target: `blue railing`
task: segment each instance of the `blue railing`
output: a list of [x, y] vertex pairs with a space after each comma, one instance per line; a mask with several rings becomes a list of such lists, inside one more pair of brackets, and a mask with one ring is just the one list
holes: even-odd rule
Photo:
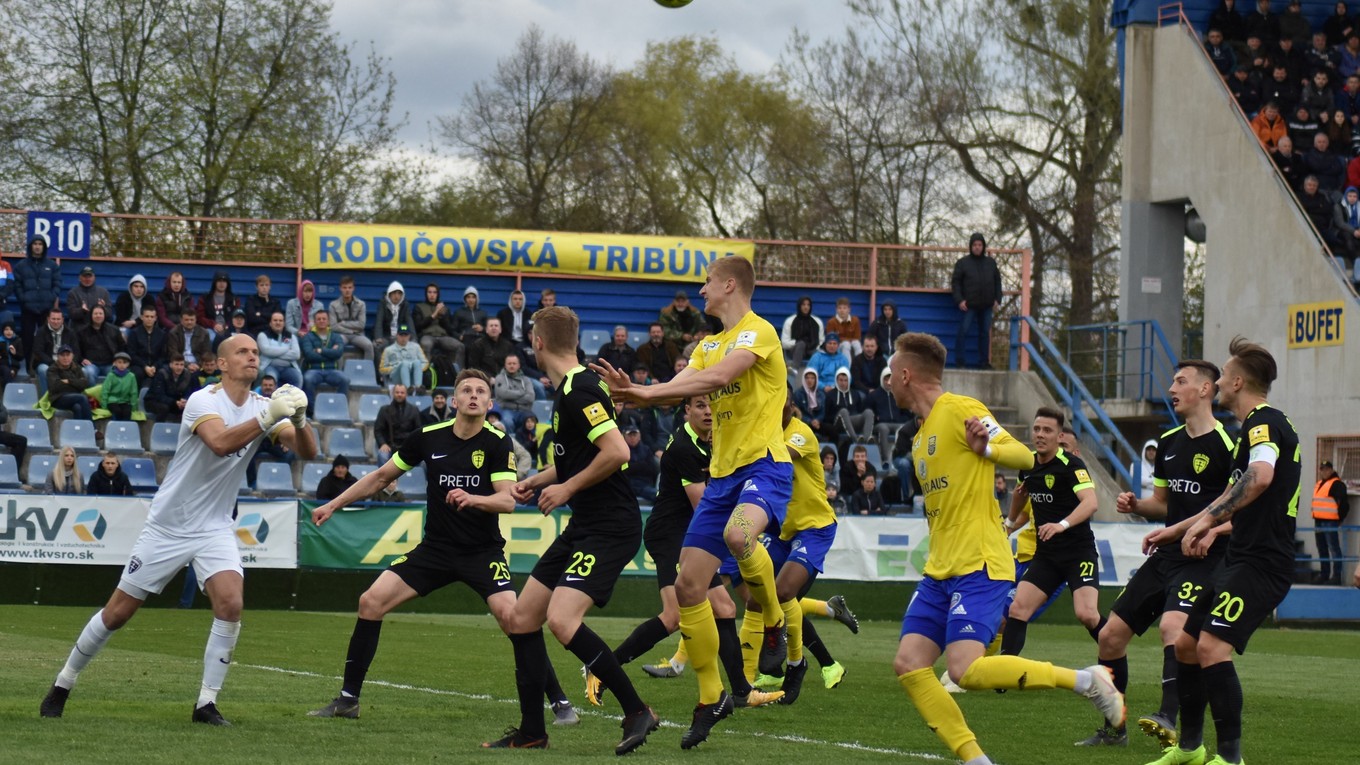
[[[1159, 403], [1173, 426], [1179, 423], [1167, 391], [1178, 365], [1178, 359], [1156, 320], [1142, 320], [1075, 326], [1068, 329], [1067, 357], [1068, 362], [1077, 362], [1081, 356], [1093, 357], [1100, 371], [1084, 376], [1083, 381], [1102, 401], [1111, 398], [1129, 398]], [[1084, 343], [1081, 338], [1091, 338], [1094, 342]]]
[[[1031, 316], [1011, 317], [1010, 350], [1010, 369], [1018, 370], [1021, 350], [1028, 353], [1030, 362], [1040, 373], [1055, 394], [1072, 413], [1072, 427], [1079, 439], [1088, 433], [1099, 446], [1100, 455], [1127, 487], [1138, 488], [1141, 480], [1141, 457], [1128, 442], [1093, 395]], [[1029, 339], [1021, 341], [1021, 323], [1029, 328]], [[1086, 406], [1095, 414], [1094, 420], [1085, 413]]]

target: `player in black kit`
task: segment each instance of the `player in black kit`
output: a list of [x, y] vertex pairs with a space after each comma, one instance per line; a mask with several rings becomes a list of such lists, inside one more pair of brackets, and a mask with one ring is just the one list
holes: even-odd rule
[[[1005, 623], [1000, 653], [1017, 656], [1023, 649], [1029, 618], [1062, 583], [1066, 582], [1072, 593], [1074, 609], [1078, 618], [1093, 636], [1097, 635], [1101, 621], [1098, 609], [1098, 557], [1089, 520], [1098, 507], [1092, 480], [1082, 460], [1060, 448], [1059, 441], [1065, 417], [1061, 411], [1041, 406], [1036, 413], [1031, 430], [1035, 451], [1035, 467], [1020, 473], [1017, 489], [1012, 493], [1011, 519], [1022, 519], [1025, 501], [1030, 503], [1037, 532], [1037, 548], [1027, 572], [1019, 583]], [[1013, 526], [1023, 525], [1023, 519]]]
[[[465, 370], [454, 382], [457, 419], [427, 426], [406, 441], [385, 465], [363, 477], [333, 500], [313, 510], [312, 518], [317, 527], [325, 523], [336, 510], [370, 497], [417, 464], [426, 463], [428, 504], [422, 541], [408, 553], [396, 559], [360, 597], [358, 618], [348, 649], [341, 694], [325, 707], [308, 713], [314, 717], [359, 718], [359, 694], [377, 647], [383, 617], [401, 604], [458, 581], [465, 583], [483, 598], [500, 626], [507, 634], [516, 598], [504, 553], [498, 515], [515, 509], [511, 490], [516, 478], [515, 456], [508, 437], [485, 426], [485, 415], [491, 406], [491, 379], [480, 370]], [[579, 719], [553, 675], [548, 699], [560, 724], [575, 724]]]
[[1296, 431], [1284, 413], [1269, 405], [1266, 398], [1278, 372], [1275, 360], [1265, 348], [1237, 336], [1230, 344], [1230, 355], [1218, 381], [1219, 404], [1231, 411], [1243, 425], [1233, 451], [1230, 485], [1199, 514], [1149, 536], [1147, 542], [1158, 546], [1180, 540], [1183, 553], [1190, 558], [1205, 558], [1228, 521], [1232, 521], [1227, 550], [1195, 602], [1176, 647], [1180, 709], [1179, 746], [1169, 746], [1155, 765], [1200, 765], [1208, 755], [1203, 744], [1204, 708], [1211, 705], [1218, 739], [1218, 752], [1209, 765], [1241, 764], [1242, 691], [1231, 653], [1243, 653], [1250, 637], [1288, 593], [1294, 568], [1294, 538], [1301, 477], [1300, 444]]
[[[1205, 558], [1186, 558], [1177, 542], [1147, 548], [1151, 554], [1119, 595], [1099, 636], [1099, 662], [1111, 669], [1117, 689], [1125, 693], [1128, 683], [1127, 647], [1135, 634], [1141, 635], [1160, 618], [1160, 635], [1164, 653], [1161, 704], [1157, 712], [1142, 716], [1137, 723], [1144, 732], [1159, 739], [1163, 748], [1176, 743], [1175, 722], [1178, 711], [1177, 668], [1174, 646], [1199, 595], [1227, 548], [1227, 537], [1220, 537]], [[1233, 441], [1211, 410], [1220, 369], [1204, 360], [1184, 360], [1175, 373], [1169, 390], [1174, 410], [1185, 422], [1160, 436], [1153, 471], [1153, 495], [1140, 501], [1132, 491], [1119, 494], [1116, 509], [1173, 526], [1197, 514], [1226, 488], [1232, 467]], [[1103, 727], [1081, 745], [1123, 745], [1128, 741], [1125, 731]]]
[[[656, 565], [657, 581], [663, 606], [661, 614], [639, 625], [613, 652], [621, 665], [633, 661], [678, 629], [679, 608], [675, 590], [680, 555], [686, 530], [707, 483], [712, 441], [712, 414], [707, 395], [699, 394], [684, 400], [685, 424], [672, 435], [661, 459], [657, 498], [646, 523], [643, 538], [646, 549]], [[781, 691], [771, 693], [754, 689], [745, 676], [735, 618], [736, 605], [716, 574], [710, 585], [708, 597], [712, 605], [719, 632], [719, 655], [733, 688], [735, 706], [761, 706], [778, 700], [785, 694]], [[602, 705], [601, 697], [606, 688], [596, 675], [586, 672], [586, 696], [593, 705]]]
[[515, 647], [517, 685], [522, 722], [498, 740], [482, 745], [491, 748], [547, 747], [541, 700], [547, 671], [542, 626], [546, 623], [557, 639], [614, 693], [625, 713], [622, 725], [625, 734], [615, 750], [620, 756], [640, 747], [660, 720], [640, 698], [608, 645], [582, 621], [590, 606], [605, 606], [622, 571], [633, 559], [641, 541], [642, 523], [639, 505], [623, 473], [630, 451], [617, 425], [608, 388], [595, 373], [579, 365], [575, 352], [579, 339], [578, 317], [566, 307], [553, 306], [535, 312], [532, 344], [540, 366], [553, 381], [556, 392], [552, 422], [554, 437], [554, 465], [514, 486], [512, 493], [517, 501], [527, 504], [537, 491], [539, 509], [545, 514], [568, 504], [574, 512], [567, 526], [539, 559], [515, 607], [510, 638]]

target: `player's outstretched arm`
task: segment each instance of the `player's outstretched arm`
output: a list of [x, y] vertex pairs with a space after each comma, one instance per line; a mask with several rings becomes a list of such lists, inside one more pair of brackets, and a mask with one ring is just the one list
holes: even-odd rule
[[1146, 499], [1140, 499], [1132, 492], [1124, 492], [1118, 495], [1116, 502], [1116, 511], [1122, 514], [1133, 514], [1151, 520], [1163, 520], [1166, 516], [1169, 491], [1167, 487], [1158, 486], [1153, 489], [1153, 496]]
[[356, 502], [367, 500], [392, 481], [400, 477], [403, 471], [390, 459], [386, 464], [370, 472], [346, 489], [337, 497], [313, 510], [312, 519], [315, 525], [320, 526], [338, 509], [348, 506]]
[[1023, 483], [1020, 483], [1012, 493], [1008, 515], [1004, 524], [1008, 533], [1024, 526], [1029, 521], [1029, 515], [1025, 508], [1029, 497], [1028, 492]]

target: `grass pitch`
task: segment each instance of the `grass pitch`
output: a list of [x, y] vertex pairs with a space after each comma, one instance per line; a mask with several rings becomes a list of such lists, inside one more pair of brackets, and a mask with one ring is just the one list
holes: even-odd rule
[[[395, 614], [388, 617], [363, 696], [363, 717], [358, 721], [310, 719], [304, 714], [337, 695], [353, 614], [249, 611], [219, 706], [236, 727], [219, 730], [189, 723], [210, 616], [207, 611], [144, 609], [84, 672], [60, 720], [39, 719], [37, 706], [93, 609], [46, 606], [2, 606], [0, 610], [0, 650], [4, 665], [0, 694], [1, 763], [367, 762], [611, 762], [619, 733], [617, 704], [609, 696], [603, 711], [583, 706], [578, 662], [549, 638], [550, 652], [559, 676], [584, 718], [577, 728], [549, 728], [552, 749], [545, 752], [482, 751], [477, 746], [517, 721], [510, 645], [489, 616]], [[684, 753], [677, 746], [697, 696], [692, 673], [671, 681], [647, 678], [636, 664], [628, 669], [641, 693], [663, 719], [663, 725], [633, 757], [649, 761], [860, 762], [942, 763], [955, 761], [922, 722], [892, 676], [890, 664], [899, 632], [895, 622], [865, 622], [858, 637], [828, 619], [817, 625], [836, 658], [849, 669], [845, 682], [834, 691], [823, 688], [815, 660], [797, 705], [739, 711], [696, 750]], [[1360, 762], [1351, 716], [1360, 661], [1355, 631], [1267, 630], [1259, 632], [1238, 665], [1246, 698], [1244, 750], [1251, 763]], [[1087, 702], [1062, 691], [956, 696], [989, 756], [1002, 764], [1148, 763], [1159, 755], [1155, 742], [1132, 729], [1128, 749], [1084, 749], [1071, 746], [1098, 726], [1099, 716]], [[1026, 655], [1078, 667], [1095, 663], [1095, 646], [1077, 625], [1032, 625]], [[1162, 652], [1151, 633], [1131, 646], [1130, 716], [1156, 709]], [[638, 620], [596, 617], [588, 621], [611, 645], [625, 637]], [[650, 664], [674, 646], [668, 642], [644, 660]]]

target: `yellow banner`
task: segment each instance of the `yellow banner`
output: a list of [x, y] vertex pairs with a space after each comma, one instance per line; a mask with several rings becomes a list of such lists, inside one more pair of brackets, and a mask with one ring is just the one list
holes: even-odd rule
[[1289, 305], [1288, 310], [1287, 348], [1298, 348], [1342, 345], [1344, 341], [1344, 301], [1336, 301]]
[[317, 223], [303, 225], [304, 266], [309, 269], [358, 269], [482, 270], [621, 277], [652, 280], [702, 282], [706, 278], [707, 264], [721, 257], [736, 256], [753, 260], [754, 244], [750, 241], [695, 238], [691, 239], [645, 236], [403, 226]]

